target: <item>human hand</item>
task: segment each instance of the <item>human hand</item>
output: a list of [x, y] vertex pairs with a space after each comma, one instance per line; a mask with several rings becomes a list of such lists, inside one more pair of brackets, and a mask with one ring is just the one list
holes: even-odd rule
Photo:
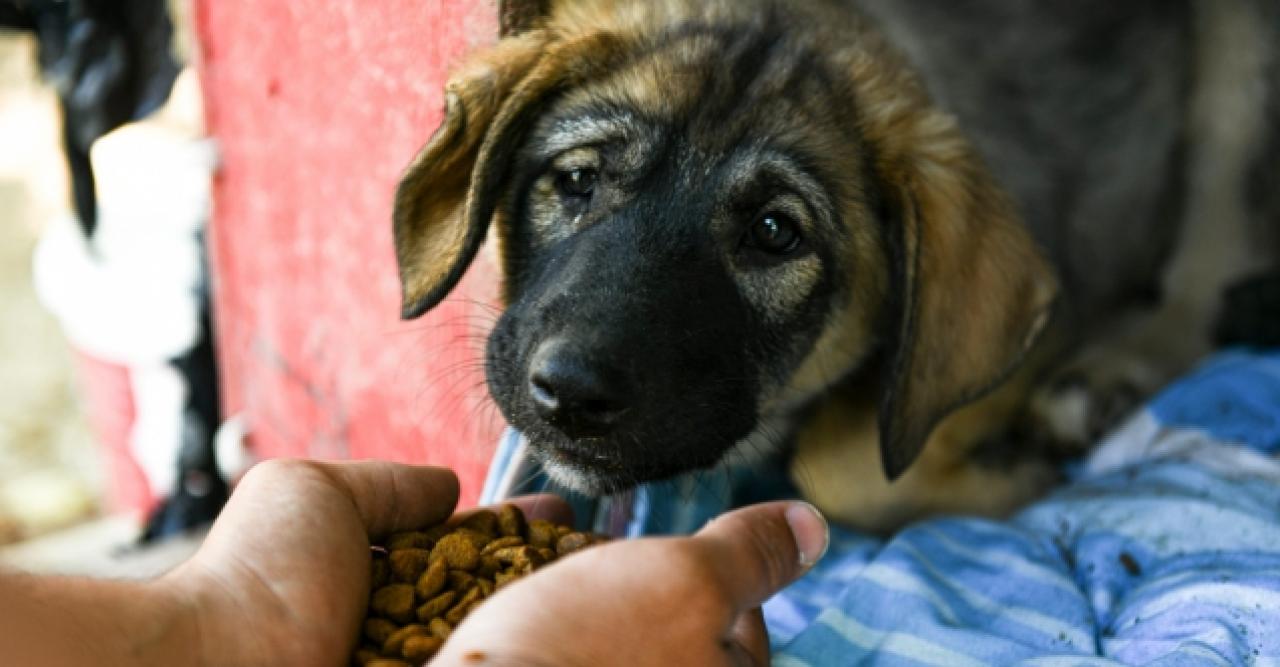
[[473, 612], [452, 635], [432, 665], [582, 666], [769, 665], [768, 641], [759, 605], [808, 570], [824, 554], [828, 542], [827, 523], [807, 504], [779, 502], [749, 507], [721, 516], [693, 537], [640, 539], [597, 546], [571, 556], [501, 590]]
[[[196, 556], [155, 584], [185, 608], [194, 642], [191, 655], [210, 665], [345, 665], [369, 600], [370, 538], [438, 523], [452, 514], [458, 498], [458, 482], [451, 470], [376, 462], [335, 463], [277, 460], [260, 463], [243, 478]], [[561, 501], [542, 495], [516, 501], [531, 515], [563, 521], [568, 509]]]
[[[447, 470], [382, 463], [329, 464], [275, 460], [256, 467], [242, 481], [198, 553], [168, 575], [151, 582], [121, 582], [0, 575], [1, 611], [0, 654], [17, 658], [15, 664], [60, 664], [340, 665], [346, 662], [369, 597], [369, 537], [437, 523], [453, 513], [458, 491], [456, 478]], [[805, 572], [826, 548], [826, 523], [801, 504], [776, 503], [743, 509], [716, 520], [694, 537], [634, 540], [598, 546], [557, 562], [497, 593], [459, 626], [433, 664], [548, 665], [762, 665], [768, 662], [768, 643], [758, 604]], [[537, 496], [514, 501], [531, 517], [567, 522], [568, 506], [550, 496]]]

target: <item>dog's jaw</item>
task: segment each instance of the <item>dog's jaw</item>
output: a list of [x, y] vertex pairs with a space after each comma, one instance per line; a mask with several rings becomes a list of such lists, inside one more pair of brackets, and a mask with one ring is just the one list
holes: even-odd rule
[[776, 459], [788, 446], [794, 427], [794, 419], [790, 416], [777, 416], [763, 420], [747, 437], [740, 440], [724, 453], [717, 462], [705, 467], [662, 470], [643, 470], [621, 462], [615, 462], [607, 456], [601, 454], [594, 463], [581, 453], [569, 452], [555, 446], [530, 442], [532, 454], [547, 475], [556, 485], [571, 491], [594, 497], [598, 497], [622, 492], [645, 483], [659, 481], [719, 466], [756, 468]]
[[724, 456], [723, 461], [725, 465], [736, 467], [755, 468], [775, 459], [787, 449], [796, 427], [796, 415], [792, 413], [777, 413], [762, 416], [751, 433], [739, 441]]
[[[716, 452], [698, 460], [679, 460], [672, 456], [660, 456], [656, 458], [631, 454], [612, 449], [609, 443], [599, 442], [600, 452], [594, 452], [580, 442], [567, 443], [557, 438], [540, 439], [535, 433], [524, 433], [530, 455], [539, 463], [546, 474], [559, 486], [588, 496], [599, 497], [626, 491], [646, 483], [664, 481], [681, 475], [722, 465], [742, 463], [748, 459], [736, 454], [737, 446], [726, 442], [723, 448], [711, 448]], [[759, 453], [759, 447], [750, 450]]]
[[543, 462], [543, 469], [551, 480], [559, 486], [574, 492], [594, 497], [601, 494], [601, 485], [594, 483], [588, 479], [589, 473], [585, 473], [579, 466], [547, 460]]
[[592, 497], [599, 497], [618, 493], [636, 487], [640, 481], [629, 475], [625, 477], [600, 472], [592, 469], [586, 465], [565, 460], [554, 454], [539, 453], [535, 449], [535, 454], [549, 478], [558, 485], [571, 491]]

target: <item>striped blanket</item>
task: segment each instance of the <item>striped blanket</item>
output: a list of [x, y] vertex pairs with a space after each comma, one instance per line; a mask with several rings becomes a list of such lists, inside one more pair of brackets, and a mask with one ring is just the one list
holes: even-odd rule
[[[806, 576], [764, 606], [777, 666], [880, 665], [1280, 665], [1280, 371], [1280, 354], [1260, 355], [1239, 352], [1220, 355], [1158, 396], [1070, 472], [1071, 483], [1007, 521], [943, 517], [910, 526], [886, 541], [834, 528], [829, 555]], [[727, 507], [787, 494], [786, 482], [747, 470], [688, 476], [599, 501], [573, 498], [584, 525], [622, 535], [690, 532]], [[500, 445], [484, 495], [489, 500], [552, 487], [524, 455], [518, 434], [510, 433]]]

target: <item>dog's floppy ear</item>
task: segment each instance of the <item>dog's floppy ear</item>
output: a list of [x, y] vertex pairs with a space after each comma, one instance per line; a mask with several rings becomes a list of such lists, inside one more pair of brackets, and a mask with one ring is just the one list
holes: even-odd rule
[[[397, 189], [393, 228], [403, 292], [402, 315], [407, 320], [425, 313], [441, 301], [459, 281], [484, 241], [493, 209], [492, 202], [474, 202], [477, 181], [489, 170], [505, 168], [493, 158], [506, 153], [509, 142], [494, 141], [499, 135], [508, 140], [510, 120], [500, 128], [499, 114], [533, 104], [541, 90], [525, 91], [523, 96], [515, 95], [544, 59], [549, 40], [543, 31], [531, 31], [519, 36], [506, 38], [489, 50], [472, 57], [445, 87], [444, 120], [404, 174]], [[483, 209], [488, 204], [489, 215], [474, 215], [471, 211]]]
[[402, 316], [407, 319], [417, 317], [439, 303], [460, 279], [484, 240], [490, 219], [471, 216], [467, 210], [474, 175], [486, 169], [489, 162], [479, 159], [482, 145], [516, 89], [540, 61], [547, 38], [539, 31], [503, 40], [488, 51], [472, 58], [446, 85], [446, 112], [442, 124], [411, 164], [400, 183], [395, 196], [393, 233], [402, 286]]
[[952, 118], [924, 103], [907, 110], [900, 106], [866, 128], [875, 151], [874, 169], [885, 197], [886, 234], [894, 281], [888, 363], [879, 412], [881, 452], [885, 473], [892, 480], [901, 475], [920, 453], [935, 425], [949, 413], [994, 388], [1017, 365], [1048, 320], [1057, 291], [1057, 279], [1014, 210]]
[[552, 39], [544, 29], [538, 29], [500, 41], [497, 46], [470, 61], [467, 68], [448, 85], [445, 122], [411, 164], [397, 189], [394, 214], [394, 237], [403, 290], [402, 317], [411, 320], [437, 305], [458, 282], [482, 244], [506, 182], [512, 159], [526, 132], [553, 93], [597, 76], [613, 67], [627, 53], [625, 41], [612, 33], [600, 32], [574, 38]]

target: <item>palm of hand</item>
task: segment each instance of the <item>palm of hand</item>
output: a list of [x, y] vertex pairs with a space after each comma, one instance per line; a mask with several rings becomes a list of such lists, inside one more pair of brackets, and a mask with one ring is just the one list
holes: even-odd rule
[[244, 479], [196, 557], [170, 575], [198, 609], [200, 655], [220, 655], [219, 664], [255, 665], [280, 664], [315, 665], [344, 664], [354, 639], [349, 629], [359, 627], [367, 604], [369, 585], [369, 537], [440, 522], [452, 512], [457, 500], [458, 482], [450, 471], [375, 463], [339, 466], [296, 462], [269, 462], [255, 467]]

